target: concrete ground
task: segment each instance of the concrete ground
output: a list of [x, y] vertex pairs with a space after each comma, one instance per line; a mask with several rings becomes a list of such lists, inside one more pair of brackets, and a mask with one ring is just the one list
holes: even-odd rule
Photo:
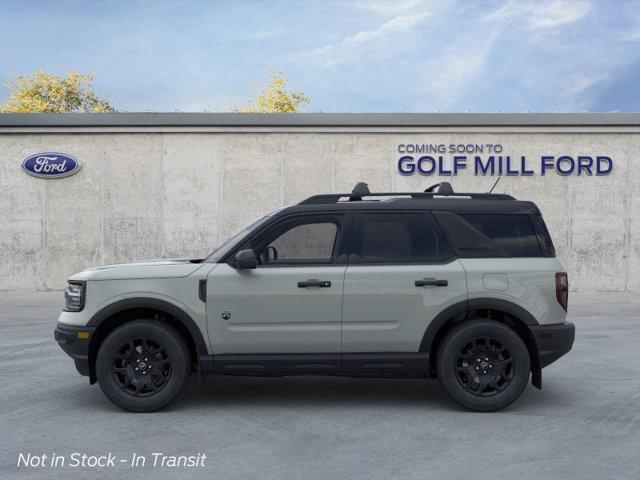
[[[640, 471], [640, 293], [571, 294], [570, 317], [578, 325], [574, 351], [544, 370], [542, 392], [529, 386], [520, 400], [504, 411], [491, 414], [470, 413], [460, 409], [447, 398], [436, 381], [296, 377], [268, 379], [210, 377], [203, 389], [192, 383], [170, 408], [155, 414], [132, 414], [119, 410], [104, 397], [98, 387], [76, 373], [72, 363], [51, 338], [62, 297], [61, 293], [0, 293], [0, 478], [122, 478], [134, 475], [144, 478], [284, 479], [502, 479], [639, 479]], [[73, 452], [105, 455], [111, 452], [119, 459], [128, 459], [133, 454], [147, 456], [147, 466], [134, 468], [124, 464], [102, 469], [59, 467], [16, 467], [19, 453], [64, 455], [68, 462]], [[153, 451], [176, 455], [207, 454], [206, 467], [174, 468], [150, 466]]]

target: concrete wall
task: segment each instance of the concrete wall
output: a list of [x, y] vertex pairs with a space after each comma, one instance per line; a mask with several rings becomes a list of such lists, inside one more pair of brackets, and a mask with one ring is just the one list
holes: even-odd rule
[[[466, 130], [425, 133], [23, 133], [0, 132], [0, 290], [61, 289], [68, 275], [93, 265], [168, 257], [200, 257], [231, 234], [276, 207], [297, 202], [312, 194], [350, 190], [357, 181], [367, 181], [373, 191], [420, 191], [439, 180], [435, 177], [403, 177], [397, 173], [398, 143], [502, 143], [505, 154], [524, 155], [535, 159], [543, 155], [603, 154], [614, 158], [614, 173], [604, 177], [564, 176], [503, 177], [496, 191], [535, 201], [543, 212], [560, 256], [567, 264], [573, 290], [640, 290], [640, 171], [637, 167], [640, 139], [638, 133], [566, 133], [472, 132]], [[70, 154], [82, 161], [82, 170], [69, 178], [50, 180], [27, 176], [19, 167], [26, 156], [43, 151], [58, 151]], [[487, 191], [494, 178], [475, 176], [468, 170], [450, 180], [457, 191]]]

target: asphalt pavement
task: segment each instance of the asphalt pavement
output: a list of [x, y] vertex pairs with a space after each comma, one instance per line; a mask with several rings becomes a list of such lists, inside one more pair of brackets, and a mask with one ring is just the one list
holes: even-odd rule
[[[62, 302], [62, 293], [0, 292], [0, 478], [161, 478], [350, 480], [433, 479], [617, 479], [640, 479], [640, 293], [570, 294], [570, 318], [578, 327], [573, 351], [543, 371], [543, 390], [529, 386], [518, 402], [498, 413], [475, 413], [464, 411], [449, 400], [435, 380], [358, 379], [311, 377], [265, 378], [209, 377], [202, 389], [193, 381], [170, 407], [154, 414], [131, 414], [118, 409], [104, 397], [98, 385], [90, 386], [52, 339], [52, 333]], [[193, 466], [170, 466], [191, 455]], [[107, 466], [81, 466], [83, 462], [110, 462]]]

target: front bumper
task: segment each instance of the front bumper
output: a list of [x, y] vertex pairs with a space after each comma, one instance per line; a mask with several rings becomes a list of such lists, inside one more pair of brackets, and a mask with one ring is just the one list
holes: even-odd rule
[[573, 345], [575, 336], [575, 327], [573, 323], [569, 322], [564, 323], [534, 326], [530, 327], [535, 336], [538, 345], [540, 362], [540, 368], [543, 368], [554, 362], [570, 351]]
[[54, 331], [54, 337], [57, 342], [64, 352], [68, 354], [74, 361], [77, 370], [81, 375], [88, 376], [90, 373], [88, 355], [90, 341], [96, 327], [76, 326], [58, 324]]

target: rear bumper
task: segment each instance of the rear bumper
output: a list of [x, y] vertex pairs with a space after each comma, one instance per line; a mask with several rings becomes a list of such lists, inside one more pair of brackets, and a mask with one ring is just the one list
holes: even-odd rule
[[95, 330], [95, 327], [77, 326], [58, 324], [54, 331], [54, 337], [61, 349], [73, 359], [77, 370], [82, 375], [89, 376], [89, 366], [88, 355], [90, 340]]
[[535, 336], [538, 345], [540, 362], [540, 367], [543, 368], [554, 362], [570, 351], [573, 345], [575, 336], [575, 327], [573, 323], [569, 322], [559, 324], [555, 324], [532, 326], [531, 329]]

